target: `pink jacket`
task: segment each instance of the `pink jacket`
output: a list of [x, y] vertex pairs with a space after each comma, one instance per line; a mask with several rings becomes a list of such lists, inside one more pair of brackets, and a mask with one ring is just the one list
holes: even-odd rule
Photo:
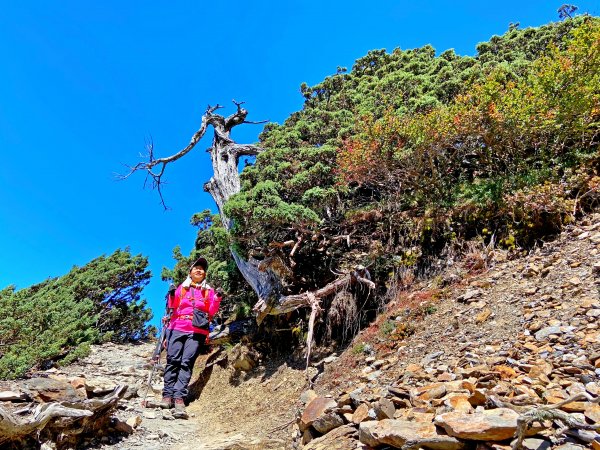
[[170, 329], [188, 333], [198, 333], [208, 335], [209, 331], [192, 326], [191, 316], [193, 315], [192, 296], [193, 296], [196, 308], [208, 313], [210, 321], [218, 310], [220, 305], [221, 299], [212, 288], [206, 284], [204, 288], [198, 288], [178, 286], [173, 296], [168, 298], [168, 308], [173, 309], [168, 327]]

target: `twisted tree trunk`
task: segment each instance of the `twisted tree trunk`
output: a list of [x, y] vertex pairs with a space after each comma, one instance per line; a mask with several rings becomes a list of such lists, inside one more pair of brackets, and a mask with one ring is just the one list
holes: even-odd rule
[[[214, 113], [223, 106], [208, 107], [201, 121], [201, 126], [184, 149], [169, 157], [154, 159], [152, 144], [149, 148], [149, 161], [137, 164], [123, 178], [127, 178], [137, 170], [145, 170], [152, 179], [154, 187], [158, 189], [162, 201], [160, 189], [165, 168], [169, 164], [179, 159], [192, 150], [206, 132], [208, 125], [212, 125], [214, 132], [211, 147], [207, 150], [211, 156], [213, 175], [204, 186], [204, 190], [211, 194], [218, 208], [223, 226], [230, 232], [233, 223], [224, 212], [223, 206], [229, 198], [240, 191], [239, 158], [243, 156], [253, 156], [258, 154], [264, 149], [250, 144], [237, 144], [230, 137], [233, 127], [246, 123], [265, 123], [247, 121], [248, 110], [241, 107], [242, 103], [234, 102], [238, 110], [232, 115], [225, 117]], [[363, 273], [346, 274], [339, 279], [312, 293], [305, 293], [287, 296], [281, 295], [281, 282], [278, 276], [264, 264], [253, 258], [245, 259], [231, 247], [232, 256], [240, 272], [257, 295], [259, 300], [254, 307], [258, 324], [269, 314], [281, 314], [301, 307], [316, 305], [315, 301], [332, 293], [356, 281], [364, 283], [373, 289], [374, 285]]]

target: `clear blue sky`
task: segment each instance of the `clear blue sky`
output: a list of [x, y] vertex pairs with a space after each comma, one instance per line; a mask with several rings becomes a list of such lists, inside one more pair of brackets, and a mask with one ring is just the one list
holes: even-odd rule
[[[474, 54], [476, 44], [506, 31], [510, 22], [519, 22], [523, 28], [558, 20], [556, 10], [563, 2], [546, 0], [489, 2], [471, 1], [295, 1], [291, 2], [245, 1], [212, 2], [190, 1], [117, 1], [87, 2], [70, 0], [3, 2], [0, 18], [0, 170], [0, 288], [14, 283], [19, 289], [68, 272], [73, 265], [80, 266], [98, 256], [125, 247], [149, 257], [154, 278], [144, 293], [157, 317], [161, 315], [166, 284], [159, 279], [162, 266], [173, 266], [172, 249], [179, 244], [186, 255], [193, 246], [196, 231], [188, 222], [193, 213], [216, 206], [201, 187], [211, 174], [208, 148], [210, 138], [203, 140], [192, 154], [168, 171], [164, 195], [172, 210], [164, 211], [154, 190], [143, 190], [143, 174], [115, 182], [114, 173], [127, 171], [122, 164], [136, 164], [147, 140], [152, 136], [157, 156], [167, 156], [187, 145], [208, 103], [228, 105], [224, 115], [234, 111], [231, 99], [245, 101], [250, 120], [282, 121], [292, 112], [301, 108], [300, 83], [315, 84], [341, 66], [349, 67], [370, 49], [412, 48], [431, 43], [439, 53], [452, 47], [460, 54]], [[240, 142], [255, 142], [262, 126], [249, 125], [236, 128], [233, 136]], [[580, 12], [600, 15], [600, 0], [574, 1]]]

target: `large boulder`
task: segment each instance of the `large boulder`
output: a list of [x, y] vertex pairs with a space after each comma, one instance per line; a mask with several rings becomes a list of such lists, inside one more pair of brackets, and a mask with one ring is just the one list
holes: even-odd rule
[[26, 380], [23, 384], [30, 393], [30, 396], [36, 401], [40, 403], [45, 403], [57, 401], [66, 401], [74, 403], [83, 401], [87, 398], [80, 393], [65, 379], [59, 379], [40, 377], [37, 377]]

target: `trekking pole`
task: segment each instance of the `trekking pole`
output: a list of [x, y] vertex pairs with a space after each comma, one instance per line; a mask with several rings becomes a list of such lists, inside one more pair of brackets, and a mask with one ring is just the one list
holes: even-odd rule
[[147, 397], [148, 393], [151, 388], [152, 384], [152, 380], [156, 371], [157, 365], [159, 364], [162, 351], [162, 346], [164, 342], [166, 332], [166, 328], [163, 324], [161, 327], [161, 333], [154, 351], [152, 355], [153, 364], [152, 369], [148, 377], [147, 382], [147, 386], [144, 397], [141, 403], [142, 408], [147, 406]]

